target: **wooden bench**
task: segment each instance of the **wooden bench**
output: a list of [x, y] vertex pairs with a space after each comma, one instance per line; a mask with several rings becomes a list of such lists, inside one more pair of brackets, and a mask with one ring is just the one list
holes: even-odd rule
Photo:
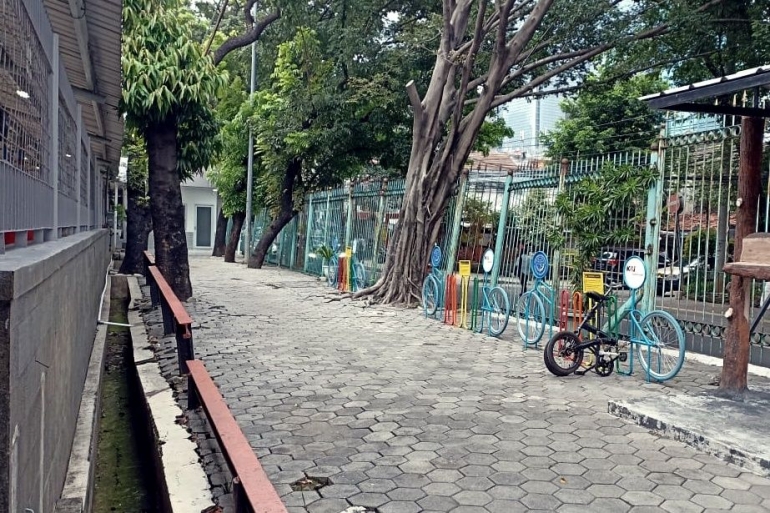
[[770, 281], [770, 233], [754, 233], [744, 238], [739, 262], [728, 263], [724, 265], [724, 271], [727, 273], [740, 276], [746, 278], [751, 278], [764, 281]]
[[254, 452], [202, 362], [198, 360], [187, 361], [188, 371], [188, 409], [202, 407], [233, 477], [233, 493], [236, 513], [287, 513], [287, 510], [266, 474]]
[[192, 320], [181, 301], [177, 297], [160, 271], [154, 264], [154, 259], [151, 254], [145, 251], [145, 263], [151, 261], [153, 265], [146, 265], [146, 277], [150, 290], [151, 303], [153, 308], [161, 306], [164, 334], [174, 334], [176, 339], [179, 364], [179, 375], [187, 374], [187, 361], [194, 359], [194, 350], [192, 332]]

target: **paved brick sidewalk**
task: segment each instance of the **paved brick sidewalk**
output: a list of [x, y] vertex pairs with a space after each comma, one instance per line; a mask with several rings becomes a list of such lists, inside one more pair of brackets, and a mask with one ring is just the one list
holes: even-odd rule
[[[678, 512], [725, 510], [749, 512], [770, 511], [770, 482], [675, 442], [661, 438], [607, 414], [607, 400], [708, 389], [717, 369], [688, 363], [678, 377], [667, 385], [647, 384], [640, 378], [584, 376], [558, 379], [545, 372], [540, 351], [522, 351], [510, 328], [503, 340], [495, 340], [424, 319], [419, 312], [372, 306], [337, 298], [312, 277], [274, 269], [258, 271], [208, 258], [191, 260], [195, 297], [189, 308], [199, 326], [195, 334], [196, 354], [203, 359], [291, 512], [339, 513], [354, 505], [376, 508], [380, 513], [448, 511], [466, 513], [534, 511], [585, 512], [663, 511]], [[331, 484], [311, 492], [293, 492], [290, 485], [306, 475], [330, 479]]]

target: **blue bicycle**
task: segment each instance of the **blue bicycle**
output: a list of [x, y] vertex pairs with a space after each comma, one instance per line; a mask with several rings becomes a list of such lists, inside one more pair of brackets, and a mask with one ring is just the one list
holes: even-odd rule
[[[531, 267], [535, 280], [532, 290], [526, 292], [519, 297], [516, 303], [517, 323], [517, 328], [525, 349], [531, 346], [536, 347], [543, 336], [547, 324], [553, 326], [554, 298], [554, 289], [542, 280], [547, 276], [549, 266], [547, 256], [542, 252], [538, 252], [531, 258]], [[548, 309], [546, 313], [546, 305]]]
[[425, 315], [427, 317], [436, 315], [437, 311], [443, 307], [444, 295], [444, 274], [439, 268], [442, 261], [442, 253], [439, 246], [435, 244], [431, 252], [430, 258], [431, 266], [431, 273], [424, 279], [422, 290], [422, 303]]
[[484, 272], [482, 290], [481, 321], [478, 332], [481, 333], [486, 322], [489, 335], [497, 337], [503, 333], [508, 324], [510, 312], [510, 301], [507, 292], [500, 286], [490, 286], [489, 275], [493, 267], [495, 255], [493, 249], [488, 249], [485, 253], [482, 260], [482, 268]]
[[[628, 338], [621, 339], [600, 329], [594, 322], [597, 312], [611, 297], [589, 291], [586, 296], [595, 303], [581, 325], [574, 331], [562, 331], [551, 337], [544, 350], [544, 362], [549, 371], [557, 376], [565, 376], [574, 373], [580, 375], [592, 370], [601, 376], [609, 376], [617, 368], [618, 373], [628, 375], [633, 372], [634, 346], [637, 350], [640, 363], [646, 374], [647, 381], [655, 380], [660, 382], [674, 378], [682, 368], [685, 358], [685, 338], [680, 326], [673, 316], [663, 310], [656, 310], [645, 314], [637, 308], [638, 297], [636, 292], [643, 284], [646, 278], [646, 269], [641, 257], [632, 257], [625, 263], [624, 282], [632, 292], [630, 310], [627, 316], [630, 330]], [[592, 354], [592, 363], [585, 369], [580, 369], [586, 351]], [[582, 331], [591, 334], [595, 337], [581, 340]], [[627, 369], [621, 368], [620, 362], [627, 362]]]

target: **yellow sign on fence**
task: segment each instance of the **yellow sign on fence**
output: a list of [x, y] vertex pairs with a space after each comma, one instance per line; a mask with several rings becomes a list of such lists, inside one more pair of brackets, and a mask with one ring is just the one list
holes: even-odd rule
[[459, 266], [459, 273], [461, 277], [469, 277], [471, 274], [471, 261], [469, 260], [460, 260], [458, 264]]
[[583, 292], [595, 292], [600, 294], [604, 294], [604, 280], [603, 273], [599, 272], [583, 272]]

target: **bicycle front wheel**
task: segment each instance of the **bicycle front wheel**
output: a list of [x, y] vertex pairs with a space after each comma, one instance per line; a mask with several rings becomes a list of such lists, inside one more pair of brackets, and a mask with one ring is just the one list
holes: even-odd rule
[[673, 316], [664, 311], [653, 311], [643, 317], [640, 323], [642, 330], [642, 336], [647, 343], [638, 343], [638, 354], [642, 368], [653, 378], [659, 381], [664, 381], [675, 377], [683, 365], [685, 357], [685, 344], [684, 335], [679, 324]]
[[510, 313], [510, 301], [508, 295], [505, 290], [498, 286], [491, 289], [488, 295], [489, 305], [490, 309], [489, 314], [489, 334], [496, 337], [503, 333], [507, 326]]
[[428, 275], [424, 281], [422, 291], [422, 303], [426, 317], [435, 315], [438, 308], [439, 300], [439, 287], [437, 279], [432, 275]]
[[545, 311], [542, 300], [533, 291], [522, 294], [518, 299], [516, 307], [518, 332], [526, 345], [536, 344], [541, 338], [545, 329]]
[[359, 291], [364, 289], [366, 285], [366, 271], [364, 265], [360, 262], [355, 262], [353, 265], [353, 273], [355, 290]]
[[337, 285], [338, 263], [338, 257], [332, 257], [329, 261], [328, 267], [327, 278], [327, 283], [330, 287], [334, 287]]

